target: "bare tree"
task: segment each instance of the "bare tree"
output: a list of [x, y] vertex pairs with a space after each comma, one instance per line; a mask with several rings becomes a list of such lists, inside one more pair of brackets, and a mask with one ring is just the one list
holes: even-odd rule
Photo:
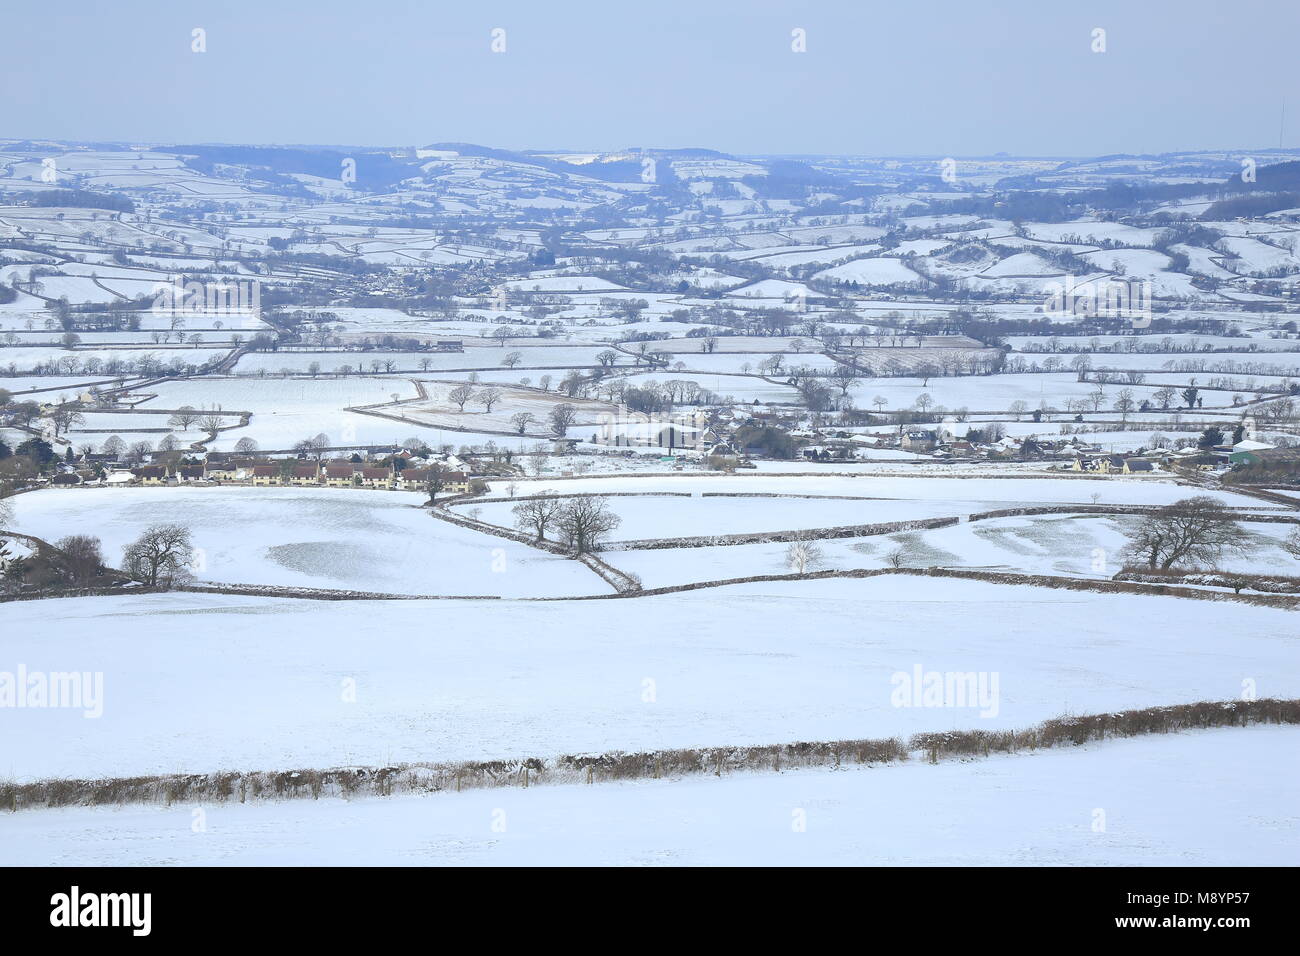
[[478, 392], [474, 400], [485, 407], [486, 412], [490, 414], [492, 410], [493, 405], [500, 401], [504, 394], [501, 389], [493, 388], [485, 388]]
[[1300, 560], [1300, 526], [1293, 528], [1283, 543], [1282, 548], [1295, 559]]
[[55, 426], [55, 436], [59, 435], [61, 431], [66, 431], [74, 425], [84, 423], [85, 418], [81, 411], [79, 403], [69, 402], [61, 402], [50, 411], [50, 416]]
[[562, 501], [550, 491], [517, 503], [512, 509], [515, 520], [516, 527], [523, 531], [534, 534], [536, 542], [544, 539], [546, 530], [557, 520], [564, 505]]
[[524, 411], [520, 411], [511, 416], [510, 420], [517, 433], [521, 435], [525, 434], [527, 427], [537, 421], [537, 417], [530, 412]]
[[568, 403], [560, 403], [552, 408], [549, 418], [553, 433], [558, 437], [563, 437], [576, 418], [576, 408]]
[[544, 442], [539, 442], [533, 447], [529, 461], [533, 476], [539, 477], [545, 473], [549, 456], [549, 448]]
[[831, 373], [831, 378], [841, 390], [843, 396], [847, 396], [849, 389], [858, 387], [858, 372], [853, 366], [838, 363]]
[[914, 551], [909, 545], [901, 544], [885, 554], [884, 559], [887, 566], [894, 568], [900, 568], [907, 567], [914, 556]]
[[164, 524], [150, 527], [135, 541], [125, 546], [123, 550], [123, 570], [136, 580], [150, 587], [168, 587], [191, 577], [189, 568], [194, 554], [189, 529], [177, 524]]
[[446, 463], [436, 462], [429, 467], [429, 477], [426, 483], [426, 490], [429, 496], [428, 504], [432, 504], [448, 482], [452, 469]]
[[153, 447], [149, 441], [145, 440], [141, 440], [132, 444], [126, 453], [126, 459], [131, 462], [138, 464], [143, 462], [144, 458], [152, 453]]
[[464, 413], [464, 406], [475, 396], [475, 390], [468, 385], [462, 385], [454, 388], [448, 393], [448, 400], [452, 403], [457, 405], [460, 412]]
[[1159, 509], [1139, 522], [1125, 551], [1126, 558], [1141, 561], [1151, 568], [1168, 569], [1178, 564], [1212, 566], [1225, 551], [1243, 551], [1244, 547], [1241, 529], [1225, 505], [1211, 497], [1202, 495], [1180, 500]]
[[1121, 421], [1126, 422], [1129, 415], [1134, 411], [1137, 406], [1132, 389], [1122, 389], [1112, 407], [1121, 414]]
[[570, 499], [563, 505], [558, 516], [558, 527], [566, 542], [578, 555], [599, 550], [600, 541], [621, 524], [621, 518], [610, 511], [603, 499], [592, 495], [581, 495]]
[[198, 421], [200, 416], [198, 411], [190, 406], [183, 406], [174, 412], [168, 421], [168, 426], [177, 430], [184, 431], [188, 430], [191, 425]]
[[823, 551], [811, 540], [797, 540], [792, 542], [787, 550], [785, 558], [786, 564], [796, 573], [802, 575], [823, 565], [825, 560]]

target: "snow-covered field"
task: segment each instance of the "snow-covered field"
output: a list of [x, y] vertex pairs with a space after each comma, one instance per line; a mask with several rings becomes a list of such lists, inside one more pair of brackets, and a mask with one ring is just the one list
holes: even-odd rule
[[[520, 342], [503, 347], [470, 347], [461, 352], [397, 352], [387, 351], [265, 352], [250, 353], [241, 357], [235, 368], [236, 375], [255, 374], [262, 370], [276, 375], [286, 368], [304, 374], [315, 364], [320, 372], [333, 373], [346, 365], [352, 374], [383, 370], [383, 362], [391, 360], [398, 371], [411, 372], [430, 370], [483, 369], [501, 369], [503, 374], [513, 374], [520, 368], [541, 368], [562, 371], [569, 368], [599, 366], [596, 355], [605, 350], [592, 347], [539, 346], [534, 342]], [[516, 371], [504, 367], [503, 360], [516, 352], [520, 357]], [[620, 354], [615, 364], [626, 367], [633, 364], [633, 356]]]
[[[7, 669], [103, 672], [103, 715], [89, 720], [77, 709], [10, 710], [0, 772], [12, 778], [368, 765], [407, 761], [503, 758], [632, 749], [892, 736], [926, 730], [1021, 727], [1056, 716], [1236, 697], [1250, 679], [1261, 696], [1300, 697], [1292, 611], [1144, 595], [1112, 595], [891, 575], [872, 579], [760, 583], [642, 598], [577, 601], [314, 601], [179, 593], [21, 602], [7, 606], [4, 648]], [[999, 682], [993, 706], [894, 707], [892, 677], [916, 668], [985, 673]]]
[[[947, 475], [919, 476], [874, 473], [809, 475], [815, 466], [800, 463], [799, 474], [716, 475], [682, 474], [538, 479], [517, 482], [519, 495], [536, 494], [549, 490], [562, 495], [625, 492], [653, 493], [658, 492], [822, 495], [841, 495], [909, 501], [933, 501], [952, 505], [951, 515], [982, 510], [989, 502], [1001, 507], [1076, 503], [1081, 504], [1107, 504], [1164, 505], [1195, 494], [1209, 494], [1229, 505], [1269, 511], [1268, 506], [1248, 496], [1181, 485], [1170, 479], [1127, 476], [1066, 478], [1037, 475], [1027, 478], [993, 477], [951, 477], [953, 466], [943, 466]], [[489, 486], [494, 495], [504, 493], [505, 482], [491, 481]], [[770, 502], [756, 498], [754, 505], [767, 508]], [[669, 502], [682, 499], [648, 499]]]
[[51, 542], [93, 527], [111, 564], [119, 562], [122, 548], [153, 524], [180, 523], [191, 529], [193, 544], [202, 551], [193, 571], [200, 582], [310, 587], [427, 595], [538, 596], [608, 593], [609, 587], [582, 564], [433, 518], [419, 506], [428, 498], [423, 493], [356, 489], [321, 489], [249, 487], [183, 488], [185, 487], [46, 490], [15, 498], [16, 528]]
[[[73, 533], [99, 537], [109, 564], [150, 525], [181, 523], [193, 534], [196, 581], [228, 590], [146, 594], [131, 586], [45, 600], [61, 559], [34, 542], [9, 541], [0, 605], [0, 781], [222, 770], [277, 770], [891, 736], [953, 729], [1025, 727], [1051, 717], [1248, 696], [1300, 697], [1294, 610], [1202, 585], [1202, 599], [1097, 588], [1119, 569], [1140, 516], [1083, 513], [1091, 505], [1158, 506], [1206, 494], [1257, 520], [1300, 510], [1221, 488], [1222, 469], [1109, 476], [1067, 471], [1016, 442], [1070, 435], [1109, 453], [1197, 438], [1210, 425], [1288, 448], [1296, 436], [1300, 212], [1264, 198], [1290, 181], [1300, 150], [1262, 152], [1258, 193], [1237, 193], [1238, 152], [1051, 157], [962, 156], [954, 178], [923, 156], [740, 156], [648, 146], [612, 153], [440, 144], [413, 148], [212, 146], [206, 135], [183, 153], [103, 143], [0, 140], [0, 388], [39, 408], [0, 409], [3, 489], [18, 485], [11, 530], [53, 542]], [[191, 806], [4, 812], [1, 863], [877, 863], [1002, 864], [1297, 863], [1295, 728], [1251, 727], [970, 761], [605, 785], [210, 807], [206, 833], [192, 832]], [[179, 439], [182, 451], [151, 456], [170, 465], [252, 439], [261, 455], [286, 459], [323, 434], [328, 453], [378, 463], [412, 440], [459, 455], [451, 467], [488, 478], [489, 494], [452, 507], [490, 523], [466, 529], [427, 510], [423, 492], [252, 486], [101, 487], [110, 456], [83, 454], [115, 433], [129, 444]], [[520, 496], [596, 494], [621, 519], [600, 559], [650, 588], [789, 573], [790, 542], [684, 548], [628, 548], [639, 539], [783, 533], [942, 517], [952, 526], [817, 541], [811, 569], [892, 571], [867, 578], [757, 581], [638, 596], [616, 573], [499, 536]], [[4, 679], [14, 670], [103, 673], [103, 712], [4, 706]], [[700, 449], [599, 446], [595, 435], [622, 403], [703, 426]], [[1300, 575], [1285, 540], [1295, 524], [1244, 519], [1218, 569]], [[1049, 306], [1052, 288], [1124, 281], [1151, 286], [1151, 324]], [[978, 675], [994, 686], [988, 701], [898, 707], [894, 677], [919, 670]], [[239, 279], [260, 291], [236, 312], [166, 310], [149, 301], [162, 282]], [[946, 461], [901, 450], [911, 427], [982, 443], [994, 422], [1007, 437], [985, 457]], [[1066, 576], [1079, 591], [940, 577], [932, 567]], [[796, 450], [854, 451], [832, 462], [763, 458], [749, 424], [785, 432]], [[183, 405], [224, 419], [217, 436], [168, 424]], [[577, 421], [557, 440], [548, 417], [558, 402], [576, 405]], [[789, 384], [801, 366], [827, 386], [827, 402]], [[1036, 506], [1060, 512], [969, 521], [971, 514]], [[77, 470], [93, 487], [53, 488], [57, 473]], [[864, 374], [840, 387], [828, 373], [849, 361]], [[84, 420], [70, 423], [54, 403], [85, 400]], [[707, 470], [735, 452], [746, 458], [732, 475]], [[476, 386], [462, 407], [449, 394], [463, 382]]]
[[[292, 448], [295, 443], [323, 432], [334, 445], [351, 445], [396, 443], [420, 432], [420, 427], [345, 411], [347, 406], [390, 403], [394, 394], [406, 400], [418, 394], [410, 379], [395, 377], [353, 377], [337, 379], [248, 379], [222, 378], [170, 381], [148, 387], [148, 393], [156, 396], [140, 406], [173, 409], [184, 406], [253, 412], [249, 426], [223, 431], [211, 449], [230, 451], [240, 438], [251, 437], [264, 450]], [[432, 444], [430, 435], [421, 435]]]
[[[1152, 394], [1164, 384], [1179, 381], [1178, 375], [1164, 372], [1149, 374], [1145, 384], [1107, 384], [1101, 387], [1095, 382], [1079, 382], [1075, 372], [1056, 373], [1006, 374], [973, 377], [883, 378], [865, 380], [853, 394], [856, 403], [863, 407], [877, 407], [873, 399], [879, 395], [888, 401], [883, 410], [891, 412], [915, 407], [920, 395], [929, 395], [932, 407], [941, 406], [950, 411], [961, 408], [977, 411], [1005, 411], [1018, 401], [1031, 411], [1043, 405], [1054, 409], [1057, 416], [1065, 411], [1067, 399], [1086, 399], [1101, 388], [1105, 398], [1098, 408], [1114, 415], [1113, 406], [1125, 389], [1130, 390], [1135, 403], [1151, 399]], [[1225, 406], [1231, 403], [1231, 392], [1202, 392], [1205, 406]], [[1194, 373], [1203, 385], [1210, 376], [1206, 373]]]
[[13, 865], [377, 865], [398, 866], [530, 865], [661, 866], [683, 865], [1004, 866], [1294, 866], [1297, 860], [1295, 804], [1300, 795], [1300, 764], [1292, 760], [1300, 730], [1289, 727], [1250, 727], [1111, 741], [1068, 749], [996, 756], [977, 761], [811, 770], [578, 786], [529, 787], [387, 798], [204, 805], [202, 831], [194, 829], [197, 805], [104, 807], [27, 811], [6, 820], [4, 861]]
[[[823, 540], [816, 543], [822, 554], [817, 570], [841, 570], [889, 567], [889, 556], [901, 550], [902, 567], [949, 567], [1108, 579], [1124, 564], [1123, 555], [1135, 517], [1054, 514], [1041, 516], [989, 519], [983, 522], [865, 537]], [[698, 580], [722, 580], [752, 575], [788, 573], [788, 544], [780, 542], [681, 549], [620, 550], [606, 555], [608, 561], [623, 571], [637, 574], [647, 588], [676, 585]], [[1300, 564], [1280, 546], [1294, 524], [1248, 523], [1244, 527], [1246, 553], [1226, 555], [1218, 564], [1223, 570], [1277, 574], [1300, 574]], [[625, 528], [619, 528], [619, 537], [633, 537]]]

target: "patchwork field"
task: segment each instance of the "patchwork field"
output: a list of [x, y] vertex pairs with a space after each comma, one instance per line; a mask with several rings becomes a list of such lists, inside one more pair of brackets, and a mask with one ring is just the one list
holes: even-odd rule
[[422, 493], [366, 489], [226, 488], [121, 488], [50, 490], [17, 497], [16, 526], [50, 542], [93, 526], [111, 562], [119, 560], [123, 548], [151, 525], [170, 522], [188, 526], [199, 554], [193, 569], [197, 581], [435, 595], [549, 596], [608, 592], [608, 586], [582, 564], [435, 519], [419, 507], [428, 497]]
[[[568, 753], [889, 736], [927, 730], [1021, 727], [1055, 716], [1237, 697], [1245, 679], [1255, 680], [1259, 696], [1300, 697], [1289, 611], [1252, 606], [948, 581], [891, 575], [883, 578], [754, 584], [629, 600], [561, 601], [332, 602], [191, 594], [79, 598], [12, 604], [7, 611], [6, 654], [31, 669], [103, 671], [103, 714], [95, 720], [71, 710], [11, 710], [3, 766], [18, 781], [42, 777], [389, 764], [404, 761], [504, 758]], [[992, 706], [897, 707], [892, 676], [916, 668], [997, 674], [998, 692]], [[53, 614], [62, 623], [56, 636], [45, 625]], [[1160, 620], [1161, 627], [1133, 626], [1138, 621]]]
[[[194, 807], [76, 808], [24, 814], [6, 823], [6, 857], [15, 864], [256, 866], [281, 864], [287, 855], [304, 865], [448, 866], [702, 866], [723, 865], [964, 866], [1179, 866], [1198, 865], [1291, 866], [1295, 856], [1283, 833], [1300, 789], [1296, 762], [1276, 758], [1297, 745], [1295, 728], [1255, 727], [1106, 742], [1078, 749], [992, 757], [978, 762], [798, 771], [708, 779], [653, 780], [588, 787], [560, 786], [395, 797], [347, 802], [332, 800], [204, 806], [208, 830], [200, 839], [191, 832]], [[1099, 808], [1105, 815], [1105, 829], [1095, 828]]]

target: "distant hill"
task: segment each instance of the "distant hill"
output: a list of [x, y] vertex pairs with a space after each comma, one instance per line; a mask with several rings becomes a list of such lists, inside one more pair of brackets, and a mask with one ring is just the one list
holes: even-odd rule
[[186, 155], [186, 166], [210, 174], [217, 163], [265, 170], [282, 176], [288, 174], [309, 175], [339, 181], [344, 160], [350, 158], [356, 161], [357, 184], [364, 189], [385, 189], [419, 173], [412, 166], [394, 159], [386, 153], [359, 151], [348, 154], [339, 151], [255, 146], [203, 145], [180, 145], [157, 148], [157, 152]]

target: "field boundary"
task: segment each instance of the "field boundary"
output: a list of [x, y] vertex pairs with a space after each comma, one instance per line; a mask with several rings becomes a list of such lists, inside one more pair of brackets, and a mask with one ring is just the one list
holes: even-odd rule
[[345, 767], [275, 771], [236, 771], [83, 779], [48, 779], [24, 783], [0, 782], [0, 809], [12, 811], [80, 806], [122, 806], [127, 804], [224, 803], [268, 800], [372, 797], [482, 789], [692, 777], [746, 772], [776, 772], [797, 768], [888, 765], [919, 759], [931, 764], [1102, 742], [1113, 739], [1217, 728], [1300, 724], [1300, 701], [1293, 698], [1202, 702], [1051, 719], [1026, 729], [999, 731], [975, 730], [919, 733], [906, 737], [796, 742], [782, 744], [563, 755], [548, 759], [532, 757], [493, 761], [419, 762], [380, 767]]

